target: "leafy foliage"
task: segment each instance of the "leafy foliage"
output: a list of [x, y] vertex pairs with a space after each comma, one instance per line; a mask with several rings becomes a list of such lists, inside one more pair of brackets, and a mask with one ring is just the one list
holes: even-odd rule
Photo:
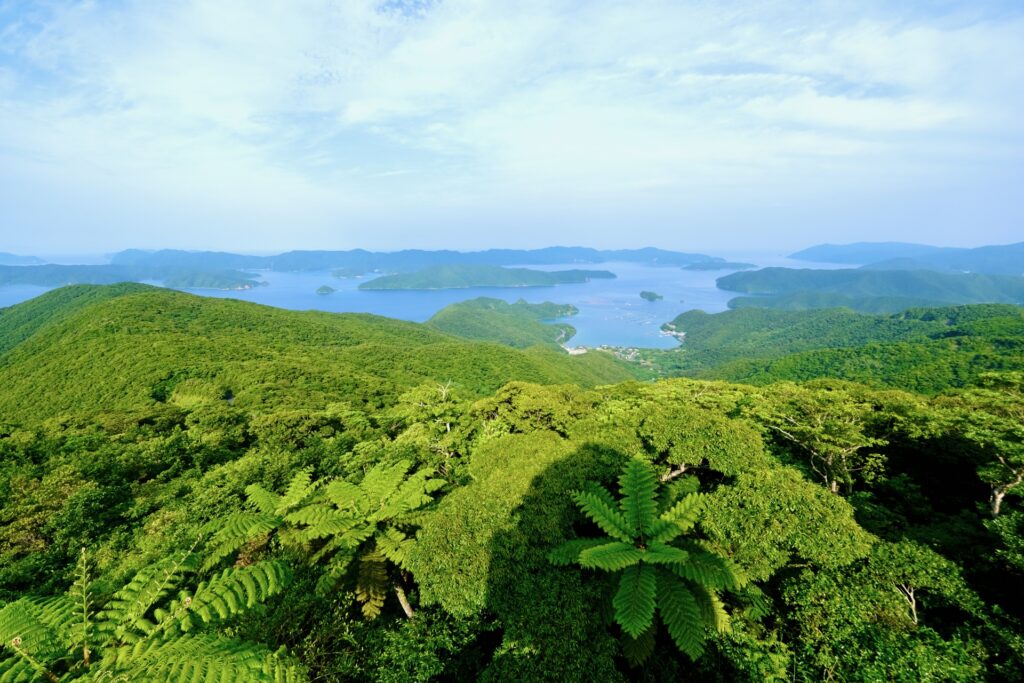
[[716, 590], [740, 588], [744, 582], [741, 573], [730, 562], [706, 550], [696, 543], [679, 541], [679, 537], [693, 528], [706, 499], [693, 492], [659, 515], [657, 503], [658, 481], [653, 469], [643, 460], [631, 459], [619, 477], [620, 497], [617, 505], [606, 490], [596, 485], [589, 491], [577, 492], [574, 496], [579, 509], [612, 538], [608, 539], [574, 539], [550, 552], [549, 560], [558, 566], [575, 562], [585, 568], [621, 573], [618, 589], [613, 599], [615, 619], [627, 637], [627, 651], [635, 661], [650, 649], [635, 642], [650, 637], [656, 609], [677, 647], [692, 659], [698, 659], [704, 652], [705, 626], [724, 632], [728, 627], [728, 619]]
[[191, 555], [167, 559], [144, 569], [97, 611], [89, 584], [87, 559], [83, 549], [79, 565], [80, 576], [67, 595], [47, 598], [23, 597], [0, 609], [0, 680], [26, 680], [37, 677], [53, 681], [120, 679], [203, 681], [240, 680], [277, 682], [306, 680], [302, 667], [282, 651], [273, 652], [258, 644], [238, 640], [210, 630], [222, 622], [243, 613], [281, 592], [290, 580], [291, 574], [283, 563], [265, 562], [241, 569], [227, 569], [218, 576], [198, 584], [192, 592], [184, 588], [184, 579], [195, 563]]

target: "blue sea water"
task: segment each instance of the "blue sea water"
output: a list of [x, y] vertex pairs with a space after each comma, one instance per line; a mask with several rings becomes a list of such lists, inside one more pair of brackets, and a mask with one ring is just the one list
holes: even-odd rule
[[[319, 310], [333, 312], [363, 312], [422, 323], [446, 305], [482, 296], [492, 297], [511, 302], [521, 299], [534, 303], [549, 301], [572, 304], [579, 309], [579, 314], [566, 319], [578, 332], [567, 345], [592, 347], [602, 345], [656, 348], [670, 348], [679, 344], [676, 340], [661, 333], [660, 326], [684, 311], [698, 309], [713, 313], [726, 310], [728, 301], [737, 294], [717, 289], [714, 280], [732, 271], [689, 271], [674, 267], [657, 267], [632, 263], [605, 263], [584, 266], [614, 272], [617, 279], [549, 287], [456, 289], [424, 291], [360, 291], [357, 286], [367, 278], [339, 279], [326, 272], [293, 273], [262, 271], [257, 274], [268, 285], [242, 291], [186, 290], [198, 295], [237, 299], [291, 310]], [[0, 287], [0, 308], [35, 297], [50, 288], [14, 285]], [[793, 267], [836, 267], [827, 265], [793, 262], [781, 257], [764, 255], [731, 258], [766, 265], [787, 265]], [[639, 298], [644, 289], [663, 295], [663, 300], [649, 302]], [[578, 263], [530, 268], [553, 270], [584, 267]], [[328, 285], [337, 291], [327, 296], [315, 292], [322, 285]]]

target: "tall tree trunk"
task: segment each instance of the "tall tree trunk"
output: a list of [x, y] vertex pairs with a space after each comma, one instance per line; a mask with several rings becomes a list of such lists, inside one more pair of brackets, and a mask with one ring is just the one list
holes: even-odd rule
[[395, 593], [405, 614], [408, 618], [412, 618], [414, 615], [414, 611], [400, 583], [396, 580], [393, 585]]
[[1002, 502], [1006, 494], [1006, 490], [999, 488], [993, 488], [990, 498], [991, 510], [992, 517], [997, 517], [1000, 512]]

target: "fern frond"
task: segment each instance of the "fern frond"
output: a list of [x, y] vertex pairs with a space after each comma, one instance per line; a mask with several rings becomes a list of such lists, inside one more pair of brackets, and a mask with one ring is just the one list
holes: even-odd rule
[[644, 552], [630, 543], [618, 542], [611, 542], [582, 550], [579, 554], [578, 561], [583, 568], [595, 568], [607, 571], [617, 571], [639, 563], [644, 556]]
[[236, 552], [253, 539], [277, 529], [283, 522], [282, 518], [274, 514], [245, 512], [231, 514], [219, 524], [217, 529], [210, 541], [212, 548], [208, 550], [206, 558], [202, 565], [201, 571], [206, 571], [215, 566], [226, 557]]
[[613, 600], [616, 621], [622, 627], [623, 631], [634, 638], [638, 637], [651, 626], [655, 611], [656, 577], [654, 568], [648, 565], [638, 564], [626, 568], [622, 574], [618, 590]]
[[289, 510], [300, 504], [304, 501], [314, 492], [319, 484], [312, 482], [312, 467], [307, 467], [302, 469], [294, 475], [281, 499], [275, 512], [280, 515], [284, 514]]
[[369, 501], [372, 509], [378, 509], [383, 506], [390, 497], [394, 495], [403, 481], [412, 464], [408, 461], [404, 460], [389, 466], [383, 463], [377, 464], [368, 471], [359, 486]]
[[730, 618], [717, 594], [712, 590], [704, 586], [689, 584], [690, 589], [696, 599], [701, 612], [703, 622], [719, 632], [727, 632], [730, 627]]
[[21, 659], [31, 664], [35, 668], [43, 663], [48, 663], [67, 655], [69, 651], [67, 644], [76, 618], [74, 602], [63, 596], [50, 598], [22, 598], [0, 609], [0, 651], [9, 648]]
[[90, 672], [93, 679], [164, 681], [174, 681], [184, 683], [220, 683], [226, 681], [243, 681], [257, 683], [271, 683], [307, 680], [300, 665], [259, 645], [239, 641], [214, 634], [205, 633], [179, 637], [169, 640], [145, 640], [130, 648], [119, 648], [115, 656], [103, 661], [98, 671]]
[[387, 586], [387, 574], [384, 556], [378, 552], [374, 551], [363, 555], [359, 560], [355, 596], [362, 603], [362, 612], [364, 617], [369, 620], [373, 620], [379, 615], [386, 596]]
[[264, 561], [242, 568], [229, 568], [207, 582], [200, 583], [193, 595], [183, 595], [181, 599], [172, 602], [168, 608], [168, 614], [161, 625], [186, 631], [237, 615], [281, 592], [290, 582], [292, 576], [290, 568], [282, 562]]
[[364, 514], [369, 510], [370, 504], [369, 500], [363, 491], [359, 486], [343, 480], [336, 480], [328, 484], [325, 490], [327, 498], [341, 510], [353, 510]]
[[657, 503], [656, 498], [658, 482], [656, 475], [648, 463], [638, 458], [632, 458], [619, 478], [620, 494], [621, 494], [620, 507], [633, 536], [648, 536], [657, 514]]
[[392, 519], [428, 504], [434, 500], [430, 494], [445, 486], [446, 481], [437, 479], [429, 479], [429, 471], [424, 469], [410, 476], [407, 480], [403, 482], [377, 513], [370, 517], [374, 521]]
[[251, 484], [245, 488], [246, 498], [246, 502], [253, 507], [260, 513], [267, 515], [276, 515], [280, 506], [281, 496], [270, 491], [258, 484]]
[[190, 552], [179, 558], [169, 558], [158, 562], [139, 571], [131, 581], [114, 595], [97, 616], [96, 620], [98, 628], [102, 627], [105, 635], [115, 634], [123, 639], [140, 621], [140, 626], [144, 629], [145, 623], [141, 621], [148, 611], [178, 586], [184, 575], [194, 571], [196, 563], [195, 558]]
[[41, 673], [40, 669], [27, 660], [16, 655], [5, 659], [0, 659], [0, 683], [21, 683], [38, 679]]
[[643, 555], [643, 561], [655, 564], [679, 564], [686, 563], [689, 559], [689, 553], [678, 548], [662, 543], [652, 542], [648, 547]]
[[416, 541], [398, 530], [391, 528], [376, 536], [376, 548], [385, 558], [403, 569], [407, 568], [407, 562], [411, 552], [415, 545]]
[[333, 556], [321, 575], [318, 580], [316, 586], [316, 594], [324, 597], [332, 592], [347, 572], [354, 558], [354, 552], [350, 550], [346, 552], [340, 552]]
[[657, 576], [657, 590], [658, 608], [661, 618], [678, 649], [694, 660], [698, 659], [704, 652], [705, 631], [701, 608], [697, 599], [683, 582], [668, 572], [661, 570]]
[[350, 529], [361, 521], [358, 517], [354, 516], [350, 513], [341, 511], [327, 504], [311, 504], [300, 508], [287, 515], [285, 520], [294, 525], [303, 525], [296, 535], [299, 540], [308, 541], [340, 534]]
[[600, 539], [576, 539], [565, 542], [548, 553], [548, 561], [557, 566], [566, 566], [570, 564], [578, 564], [580, 553], [584, 550], [598, 546], [608, 544], [608, 538]]
[[574, 499], [580, 509], [606, 533], [610, 536], [624, 542], [632, 542], [633, 538], [629, 525], [621, 512], [613, 506], [608, 505], [604, 496], [591, 490], [584, 490], [574, 494]]
[[688, 540], [681, 545], [690, 556], [688, 562], [670, 565], [671, 570], [678, 576], [705, 587], [717, 589], [736, 589], [742, 586], [745, 580], [740, 570], [727, 560], [706, 550], [696, 543]]
[[653, 622], [651, 626], [638, 637], [634, 638], [627, 634], [622, 634], [621, 640], [624, 655], [631, 666], [636, 667], [640, 665], [649, 658], [654, 651], [655, 645], [656, 626]]
[[665, 542], [670, 541], [693, 528], [704, 509], [706, 502], [706, 495], [696, 493], [687, 495], [659, 517], [655, 531], [652, 535], [652, 541]]

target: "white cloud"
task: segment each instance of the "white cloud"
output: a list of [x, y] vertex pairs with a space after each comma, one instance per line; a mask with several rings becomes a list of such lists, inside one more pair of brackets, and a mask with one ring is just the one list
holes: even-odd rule
[[617, 201], [620, 207], [651, 202], [706, 216], [724, 202], [792, 201], [831, 190], [868, 196], [877, 186], [930, 187], [961, 183], [967, 162], [998, 160], [991, 173], [1019, 172], [1024, 140], [1019, 114], [1024, 101], [1024, 18], [1012, 16], [995, 20], [966, 3], [961, 14], [900, 16], [886, 6], [842, 1], [812, 8], [802, 3], [555, 3], [439, 2], [405, 13], [366, 0], [247, 3], [240, 0], [129, 1], [115, 5], [85, 2], [59, 6], [50, 14], [34, 11], [0, 29], [0, 170], [42, 190], [80, 186], [94, 189], [86, 203], [95, 212], [112, 211], [125, 192], [151, 198], [158, 218], [161, 205], [188, 205], [201, 226], [205, 207], [269, 229], [288, 203], [316, 237], [338, 222], [432, 206], [488, 211], [531, 197], [544, 202]]

